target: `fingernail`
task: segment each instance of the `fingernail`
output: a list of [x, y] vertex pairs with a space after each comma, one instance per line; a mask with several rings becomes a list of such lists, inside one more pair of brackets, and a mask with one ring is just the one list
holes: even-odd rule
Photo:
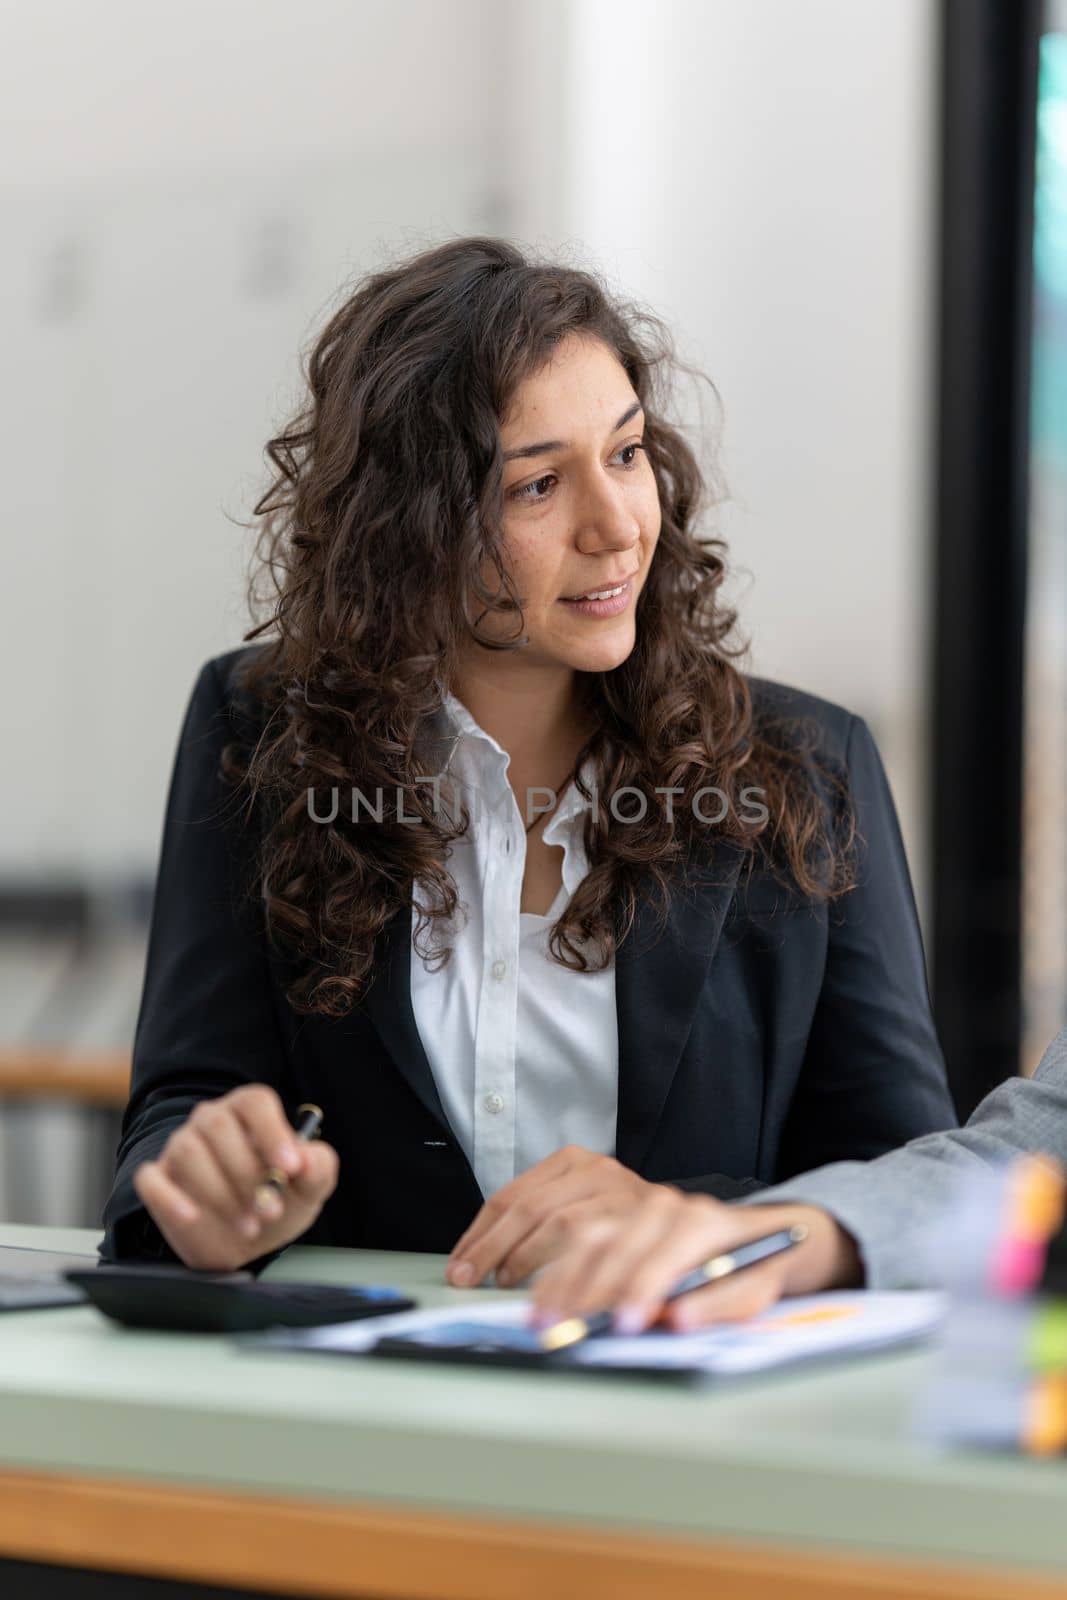
[[175, 1209], [183, 1220], [194, 1224], [200, 1217], [199, 1209], [190, 1201], [184, 1198], [175, 1199]]
[[475, 1268], [470, 1262], [461, 1261], [456, 1263], [448, 1269], [448, 1277], [450, 1282], [456, 1286], [467, 1286], [472, 1283], [475, 1275]]
[[536, 1329], [540, 1330], [550, 1327], [563, 1320], [563, 1314], [554, 1308], [534, 1308], [530, 1317], [530, 1323]]
[[631, 1305], [622, 1305], [615, 1311], [613, 1319], [613, 1330], [616, 1334], [624, 1336], [632, 1336], [642, 1331], [646, 1323], [646, 1315], [643, 1307]]
[[495, 1276], [495, 1280], [498, 1286], [506, 1287], [510, 1286], [513, 1280], [511, 1271], [504, 1267], [496, 1269]]
[[248, 1214], [241, 1216], [238, 1222], [239, 1231], [248, 1239], [255, 1239], [260, 1234], [260, 1224], [257, 1218]]

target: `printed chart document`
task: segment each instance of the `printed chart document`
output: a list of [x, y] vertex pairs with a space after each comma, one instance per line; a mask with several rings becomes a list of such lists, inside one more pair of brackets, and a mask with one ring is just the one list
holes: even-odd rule
[[[638, 1370], [719, 1377], [742, 1376], [797, 1362], [880, 1349], [921, 1339], [935, 1331], [945, 1314], [945, 1298], [941, 1293], [921, 1291], [880, 1292], [842, 1291], [786, 1300], [746, 1322], [721, 1324], [693, 1333], [648, 1332], [634, 1337], [611, 1336], [588, 1339], [552, 1360], [552, 1366]], [[502, 1350], [530, 1356], [538, 1350], [536, 1332], [527, 1325], [529, 1300], [518, 1298], [477, 1308], [437, 1308], [318, 1328], [272, 1330], [242, 1342], [325, 1354], [369, 1354], [379, 1339], [402, 1337], [410, 1343], [469, 1352]]]

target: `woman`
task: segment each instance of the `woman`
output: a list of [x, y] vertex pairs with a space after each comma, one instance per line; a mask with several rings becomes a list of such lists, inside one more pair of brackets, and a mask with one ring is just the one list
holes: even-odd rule
[[[262, 566], [274, 588], [270, 615], [245, 638], [273, 637], [205, 664], [192, 695], [172, 780], [117, 1182], [105, 1214], [108, 1255], [175, 1255], [196, 1268], [229, 1268], [264, 1259], [290, 1241], [450, 1251], [453, 1283], [516, 1282], [554, 1256], [582, 1220], [626, 1216], [665, 1181], [719, 1196], [748, 1192], [823, 1159], [873, 1155], [954, 1119], [927, 997], [920, 937], [896, 820], [878, 755], [863, 723], [838, 706], [744, 675], [734, 666], [720, 549], [695, 537], [703, 487], [694, 455], [667, 416], [670, 342], [652, 317], [614, 301], [590, 274], [532, 263], [506, 242], [458, 239], [365, 280], [331, 319], [309, 360], [309, 406], [267, 450], [277, 475], [263, 500]], [[285, 1115], [309, 1099], [324, 1108], [326, 1144], [298, 1148]], [[289, 1193], [265, 1216], [251, 1201], [265, 1164], [289, 1169]]]

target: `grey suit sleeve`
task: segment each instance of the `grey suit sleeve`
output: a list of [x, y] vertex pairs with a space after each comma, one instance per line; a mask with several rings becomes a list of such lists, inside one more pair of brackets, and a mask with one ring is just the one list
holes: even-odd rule
[[830, 1164], [733, 1203], [742, 1204], [801, 1203], [815, 1205], [830, 1213], [856, 1239], [865, 1267], [868, 1288], [937, 1287], [922, 1263], [921, 1241], [926, 1230], [954, 1201], [960, 1176], [984, 1164], [999, 1163], [1024, 1153], [1046, 1153], [1067, 1163], [1067, 1032], [1065, 1028], [1052, 1040], [1032, 1078], [1010, 1077], [980, 1103], [964, 1127], [926, 1135], [869, 1162], [848, 1161]]

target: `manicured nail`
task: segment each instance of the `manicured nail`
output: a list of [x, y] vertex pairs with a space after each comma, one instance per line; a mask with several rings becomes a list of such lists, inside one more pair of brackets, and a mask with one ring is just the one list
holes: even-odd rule
[[470, 1285], [473, 1281], [475, 1274], [475, 1268], [470, 1262], [458, 1261], [448, 1269], [448, 1278], [453, 1285], [462, 1287]]
[[563, 1320], [563, 1314], [556, 1309], [547, 1307], [545, 1308], [534, 1308], [530, 1317], [530, 1325], [539, 1330], [550, 1327]]
[[193, 1224], [199, 1220], [200, 1214], [198, 1207], [191, 1201], [183, 1197], [175, 1198], [174, 1205], [175, 1209], [181, 1219]]
[[258, 1218], [249, 1214], [244, 1214], [239, 1219], [238, 1223], [239, 1231], [247, 1238], [251, 1240], [257, 1238], [261, 1230]]
[[623, 1336], [632, 1336], [641, 1332], [644, 1328], [647, 1320], [645, 1311], [642, 1307], [633, 1305], [622, 1305], [616, 1311], [613, 1318], [613, 1331], [617, 1334]]

